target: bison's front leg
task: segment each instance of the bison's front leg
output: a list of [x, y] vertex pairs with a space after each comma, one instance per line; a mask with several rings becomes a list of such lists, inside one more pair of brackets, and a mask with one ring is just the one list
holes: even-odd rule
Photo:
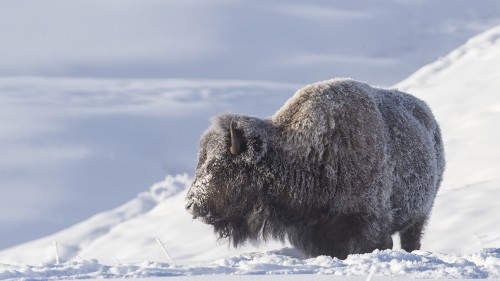
[[323, 255], [328, 255], [342, 259], [346, 259], [349, 254], [354, 254], [369, 253], [376, 249], [392, 249], [392, 239], [385, 222], [377, 219], [371, 216], [356, 214], [349, 214], [347, 215], [340, 215], [317, 224], [310, 228], [309, 234], [311, 239], [310, 255], [314, 256]]

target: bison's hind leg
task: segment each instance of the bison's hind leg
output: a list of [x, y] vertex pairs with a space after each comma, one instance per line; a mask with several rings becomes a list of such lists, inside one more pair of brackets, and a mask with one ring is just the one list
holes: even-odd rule
[[401, 248], [406, 251], [409, 252], [416, 250], [419, 250], [421, 246], [421, 242], [420, 242], [422, 235], [426, 222], [427, 218], [422, 218], [417, 220], [412, 224], [408, 227], [400, 231]]

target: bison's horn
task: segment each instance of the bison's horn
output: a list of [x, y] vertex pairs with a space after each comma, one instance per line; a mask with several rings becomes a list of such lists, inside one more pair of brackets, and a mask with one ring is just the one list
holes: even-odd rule
[[233, 126], [233, 122], [231, 122], [230, 125], [231, 144], [231, 145], [229, 149], [231, 154], [233, 155], [237, 155], [240, 151], [241, 147], [240, 146], [240, 142], [237, 135], [235, 130]]

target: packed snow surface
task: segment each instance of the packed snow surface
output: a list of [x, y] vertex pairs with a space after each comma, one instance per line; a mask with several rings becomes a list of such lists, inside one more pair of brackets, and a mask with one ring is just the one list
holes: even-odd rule
[[31, 266], [0, 265], [0, 279], [14, 279], [18, 278], [39, 279], [53, 279], [76, 278], [80, 279], [97, 278], [133, 278], [211, 274], [256, 275], [313, 274], [344, 276], [405, 276], [405, 278], [452, 278], [456, 279], [471, 278], [500, 278], [500, 249], [491, 249], [476, 253], [459, 255], [438, 254], [422, 251], [416, 251], [409, 253], [402, 251], [376, 251], [370, 254], [356, 255], [350, 255], [346, 260], [341, 260], [327, 256], [319, 256], [315, 258], [305, 259], [296, 257], [293, 249], [285, 248], [281, 250], [262, 253], [258, 252], [253, 252], [242, 254], [205, 263], [185, 265], [168, 262], [145, 262], [133, 264], [117, 262], [113, 264], [103, 264], [95, 260], [85, 260], [73, 261], [58, 265], [50, 264]]

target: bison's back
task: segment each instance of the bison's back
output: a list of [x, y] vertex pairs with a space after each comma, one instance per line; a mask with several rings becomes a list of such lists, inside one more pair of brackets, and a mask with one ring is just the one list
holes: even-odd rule
[[331, 209], [341, 212], [366, 212], [381, 215], [390, 212], [393, 216], [394, 231], [399, 231], [402, 226], [411, 224], [416, 218], [425, 221], [428, 216], [444, 170], [444, 154], [439, 127], [429, 107], [421, 100], [408, 94], [393, 90], [388, 90], [372, 87], [367, 84], [349, 79], [334, 79], [312, 84], [301, 89], [271, 118], [271, 122], [286, 136], [282, 142], [285, 148], [289, 147], [288, 152], [303, 160], [309, 166], [326, 167], [333, 172], [327, 173], [322, 183], [328, 183], [334, 197], [330, 198], [324, 193], [321, 198], [328, 198]]

